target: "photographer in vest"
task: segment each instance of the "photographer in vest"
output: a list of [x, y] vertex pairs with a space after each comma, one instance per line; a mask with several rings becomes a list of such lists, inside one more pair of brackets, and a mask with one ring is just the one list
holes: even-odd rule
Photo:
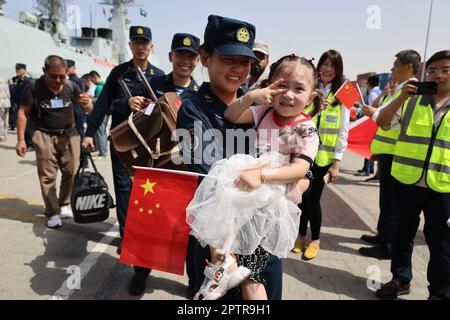
[[[395, 179], [395, 195], [397, 203], [397, 212], [392, 249], [391, 271], [393, 275], [392, 280], [382, 286], [376, 293], [379, 299], [395, 299], [400, 295], [409, 293], [412, 276], [412, 256], [415, 236], [419, 225], [422, 210], [425, 218], [424, 235], [430, 254], [427, 273], [429, 295], [429, 299], [450, 299], [450, 50], [436, 52], [426, 63], [427, 81], [437, 81], [437, 92], [433, 95], [418, 95], [418, 87], [410, 82], [418, 80], [412, 78], [403, 87], [400, 96], [391, 102], [382, 112], [393, 115], [403, 106], [404, 110], [400, 131], [395, 148], [391, 174]], [[387, 124], [381, 123], [382, 127]]]
[[419, 53], [413, 50], [403, 50], [395, 55], [395, 59], [391, 70], [392, 74], [392, 81], [398, 84], [391, 94], [389, 94], [384, 97], [380, 107], [376, 109], [370, 106], [364, 106], [363, 111], [365, 115], [370, 117], [385, 129], [379, 128], [370, 146], [371, 152], [378, 157], [379, 180], [380, 184], [379, 204], [380, 212], [377, 225], [377, 235], [363, 234], [361, 239], [373, 245], [372, 247], [361, 247], [358, 252], [362, 255], [379, 259], [390, 259], [391, 255], [391, 244], [394, 231], [394, 225], [396, 210], [396, 200], [394, 196], [394, 179], [391, 175], [391, 169], [393, 157], [398, 136], [400, 132], [402, 113], [405, 109], [400, 107], [395, 114], [388, 115], [381, 111], [388, 106], [390, 102], [399, 96], [405, 83], [419, 71], [421, 58]]
[[[45, 206], [45, 215], [47, 219], [47, 225], [50, 229], [62, 225], [61, 218], [69, 218], [73, 216], [70, 207], [70, 199], [72, 191], [74, 178], [78, 167], [80, 155], [80, 137], [75, 127], [74, 106], [79, 105], [86, 112], [90, 112], [93, 108], [88, 95], [81, 92], [79, 88], [66, 79], [66, 71], [67, 67], [65, 61], [59, 56], [51, 55], [46, 58], [42, 77], [29, 83], [22, 92], [18, 117], [18, 141], [16, 147], [16, 152], [20, 157], [24, 157], [26, 152], [25, 133], [28, 114], [33, 131], [32, 140], [36, 154], [36, 161], [41, 190]], [[62, 172], [59, 200], [56, 193], [56, 181], [58, 168]]]

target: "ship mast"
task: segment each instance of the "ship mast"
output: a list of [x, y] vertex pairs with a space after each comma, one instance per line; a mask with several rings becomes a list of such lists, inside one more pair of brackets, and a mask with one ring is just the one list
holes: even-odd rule
[[99, 3], [101, 4], [111, 6], [112, 6], [110, 22], [110, 27], [113, 31], [113, 40], [115, 43], [118, 51], [119, 63], [123, 63], [130, 60], [132, 55], [128, 45], [129, 39], [129, 24], [130, 22], [128, 18], [127, 7], [139, 7], [143, 5], [137, 3], [133, 0], [105, 0]]
[[36, 0], [36, 6], [38, 10], [43, 14], [41, 15], [47, 18], [43, 20], [44, 26], [44, 31], [51, 33], [55, 41], [63, 43], [68, 44], [70, 38], [67, 31], [65, 24], [66, 12], [66, 0]]
[[37, 6], [42, 13], [46, 16], [52, 21], [63, 21], [66, 15], [66, 4], [64, 0], [36, 0]]

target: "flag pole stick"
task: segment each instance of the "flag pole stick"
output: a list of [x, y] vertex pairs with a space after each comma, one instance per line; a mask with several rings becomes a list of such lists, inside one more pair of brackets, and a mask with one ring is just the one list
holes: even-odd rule
[[425, 77], [426, 56], [427, 55], [428, 43], [430, 29], [431, 21], [433, 6], [433, 1], [435, 0], [431, 0], [430, 6], [430, 10], [428, 22], [427, 33], [426, 38], [424, 55], [423, 60], [424, 62], [422, 68], [421, 77], [421, 81], [424, 81]]
[[210, 178], [214, 178], [232, 181], [234, 181], [234, 179], [216, 176], [212, 176], [207, 174], [202, 174], [194, 172], [183, 171], [177, 170], [167, 169], [157, 168], [145, 167], [133, 166], [134, 169], [138, 169], [142, 170], [153, 171], [163, 172], [182, 175], [200, 177]]
[[206, 174], [202, 174], [194, 172], [183, 171], [177, 170], [168, 169], [158, 168], [145, 167], [133, 166], [134, 169], [146, 170], [162, 172], [178, 174], [190, 176], [200, 176], [205, 177], [208, 175]]

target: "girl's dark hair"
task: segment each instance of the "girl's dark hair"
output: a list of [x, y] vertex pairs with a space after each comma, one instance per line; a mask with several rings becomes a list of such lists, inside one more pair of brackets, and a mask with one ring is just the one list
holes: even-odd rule
[[321, 96], [317, 89], [317, 71], [313, 63], [314, 58], [310, 60], [303, 57], [300, 57], [294, 54], [284, 56], [270, 66], [270, 71], [267, 83], [264, 84], [264, 86], [267, 86], [275, 81], [275, 79], [282, 69], [282, 67], [288, 63], [296, 63], [305, 66], [311, 70], [313, 74], [313, 87], [316, 88], [312, 91], [319, 93], [316, 96], [313, 101], [314, 109], [308, 114], [312, 117], [316, 115], [320, 110], [322, 103]]
[[[335, 94], [342, 84], [344, 79], [343, 74], [343, 62], [340, 53], [334, 50], [329, 50], [323, 53], [318, 62], [317, 68], [320, 72], [321, 67], [329, 58], [335, 70], [336, 75], [332, 82], [331, 92]], [[336, 97], [335, 100], [332, 104], [334, 106], [338, 105], [340, 102]], [[320, 79], [320, 73], [319, 75], [319, 81]]]

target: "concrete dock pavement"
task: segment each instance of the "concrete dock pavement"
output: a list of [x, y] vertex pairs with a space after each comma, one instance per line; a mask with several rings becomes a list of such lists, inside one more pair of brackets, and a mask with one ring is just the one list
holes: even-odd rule
[[[141, 297], [132, 297], [127, 292], [129, 282], [134, 273], [131, 267], [119, 264], [117, 252], [118, 236], [115, 211], [111, 210], [109, 219], [100, 223], [79, 225], [72, 220], [63, 220], [63, 227], [54, 230], [46, 228], [41, 195], [37, 176], [34, 152], [28, 152], [23, 160], [15, 154], [16, 135], [8, 134], [7, 140], [0, 144], [0, 275], [0, 299], [29, 299], [33, 300], [50, 299], [98, 299], [151, 300], [156, 299], [187, 300], [187, 276], [177, 276], [153, 270], [148, 279], [146, 293]], [[362, 166], [363, 159], [347, 151], [341, 167], [341, 176], [337, 184], [325, 188], [322, 202], [323, 220], [320, 252], [314, 260], [303, 261], [300, 255], [291, 253], [283, 261], [283, 299], [302, 300], [332, 300], [376, 299], [373, 291], [368, 288], [368, 283], [387, 282], [391, 279], [390, 261], [364, 257], [357, 252], [358, 248], [367, 245], [359, 239], [362, 234], [374, 232], [378, 217], [378, 183], [364, 182], [365, 178], [352, 176], [354, 172]], [[410, 294], [401, 299], [424, 299], [428, 297], [426, 274], [429, 253], [425, 244], [422, 223], [416, 238], [413, 260], [413, 279]], [[110, 160], [97, 160], [96, 165], [110, 187], [110, 193], [114, 193]], [[74, 280], [81, 278], [80, 285]]]

